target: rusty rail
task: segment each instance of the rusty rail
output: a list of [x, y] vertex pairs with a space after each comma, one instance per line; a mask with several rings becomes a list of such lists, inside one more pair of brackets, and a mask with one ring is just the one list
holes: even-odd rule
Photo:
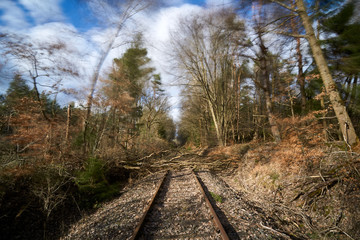
[[201, 193], [202, 193], [208, 207], [209, 207], [214, 223], [220, 232], [221, 236], [223, 240], [229, 240], [229, 238], [220, 221], [215, 211], [210, 202], [210, 201], [206, 195], [206, 194], [195, 172], [193, 172], [194, 177], [200, 189]]
[[[195, 173], [196, 172], [192, 172], [195, 179], [205, 200], [206, 203], [210, 210], [212, 219], [216, 227], [219, 231], [223, 240], [229, 240], [229, 238], [220, 221], [205, 192], [198, 178]], [[130, 240], [136, 240], [139, 235], [140, 230], [142, 227], [144, 223], [146, 217], [155, 200], [162, 185], [169, 172], [168, 170], [164, 175], [162, 179], [161, 179], [151, 200], [147, 206], [140, 220], [131, 237]]]
[[134, 240], [137, 238], [141, 228], [143, 226], [144, 222], [145, 219], [148, 212], [152, 206], [156, 197], [157, 196], [160, 189], [165, 179], [169, 172], [168, 170], [164, 175], [157, 187], [156, 190], [156, 191], [148, 205], [145, 210], [145, 211], [142, 216], [130, 239], [130, 240]]

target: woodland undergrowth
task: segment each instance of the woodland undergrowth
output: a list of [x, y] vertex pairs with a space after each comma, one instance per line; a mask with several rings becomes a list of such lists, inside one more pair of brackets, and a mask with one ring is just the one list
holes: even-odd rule
[[336, 141], [330, 142], [325, 140], [325, 136], [321, 123], [310, 115], [302, 118], [290, 118], [279, 120], [283, 140], [279, 144], [253, 142], [249, 144], [236, 145], [216, 150], [212, 154], [224, 153], [233, 158], [237, 158], [239, 162], [237, 170], [229, 178], [235, 189], [245, 193], [250, 199], [264, 207], [276, 221], [278, 228], [295, 238], [322, 239], [360, 239], [360, 211], [358, 207], [360, 202], [360, 146], [350, 149], [344, 142]]
[[152, 138], [151, 141], [139, 137], [137, 142], [126, 149], [119, 147], [109, 148], [105, 151], [98, 151], [92, 156], [84, 156], [75, 145], [69, 146], [66, 152], [56, 151], [62, 155], [45, 155], [20, 155], [14, 156], [8, 153], [1, 156], [0, 173], [0, 227], [0, 239], [56, 239], [67, 231], [68, 226], [79, 219], [85, 214], [91, 213], [107, 201], [119, 196], [122, 188], [128, 183], [129, 178], [137, 172], [124, 168], [124, 163], [146, 156], [153, 152], [158, 152], [170, 147], [168, 142], [157, 138]]

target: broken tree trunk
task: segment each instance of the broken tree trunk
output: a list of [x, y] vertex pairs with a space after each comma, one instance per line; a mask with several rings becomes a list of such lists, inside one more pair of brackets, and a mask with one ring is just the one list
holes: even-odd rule
[[359, 140], [357, 136], [351, 120], [344, 104], [336, 87], [336, 85], [331, 75], [326, 61], [319, 43], [316, 38], [311, 22], [310, 18], [307, 13], [303, 0], [296, 0], [296, 5], [304, 26], [307, 34], [307, 38], [312, 51], [312, 54], [314, 58], [324, 84], [327, 94], [328, 94], [333, 108], [339, 123], [341, 131], [345, 141], [350, 145], [356, 144]]

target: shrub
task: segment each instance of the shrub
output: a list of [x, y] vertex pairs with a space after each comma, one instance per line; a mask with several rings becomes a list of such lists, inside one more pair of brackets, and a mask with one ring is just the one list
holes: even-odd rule
[[42, 205], [42, 210], [47, 220], [52, 212], [54, 210], [66, 200], [68, 196], [68, 190], [70, 187], [71, 181], [71, 177], [61, 165], [50, 164], [46, 166], [40, 166], [35, 169], [31, 176], [32, 180], [31, 188], [32, 194], [39, 198]]
[[80, 195], [81, 193], [80, 199], [82, 203], [86, 205], [86, 207], [94, 207], [98, 203], [109, 199], [114, 196], [118, 192], [118, 188], [117, 184], [110, 185], [105, 176], [106, 170], [104, 163], [100, 160], [96, 158], [89, 158], [86, 164], [84, 169], [78, 173], [76, 177], [75, 182], [79, 189]]

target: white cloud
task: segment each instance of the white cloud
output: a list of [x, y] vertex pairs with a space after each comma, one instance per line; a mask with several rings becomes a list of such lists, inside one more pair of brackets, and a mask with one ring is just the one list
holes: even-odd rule
[[148, 18], [144, 24], [146, 26], [146, 30], [145, 34], [147, 35], [148, 40], [154, 44], [161, 42], [166, 42], [170, 40], [170, 32], [176, 28], [178, 23], [181, 18], [194, 14], [201, 12], [204, 9], [195, 5], [186, 4], [179, 7], [171, 7], [162, 9], [156, 14]]
[[[73, 25], [60, 22], [59, 21], [64, 19], [60, 7], [60, 0], [18, 0], [21, 5], [30, 12], [26, 13], [33, 18], [36, 26], [29, 28], [29, 23], [27, 25], [24, 10], [11, 0], [0, 0], [0, 9], [4, 9], [4, 13], [1, 17], [2, 20], [13, 27], [20, 26], [25, 26], [20, 32], [29, 36], [29, 41], [48, 43], [53, 43], [60, 41], [65, 43], [70, 51], [66, 53], [66, 56], [62, 56], [79, 68], [81, 76], [77, 79], [64, 78], [62, 83], [64, 88], [74, 88], [86, 91], [89, 86], [90, 79], [100, 58], [101, 51], [107, 45], [109, 37], [108, 36], [114, 33], [114, 28], [109, 28], [105, 29], [95, 28], [91, 29], [85, 33], [79, 33]], [[166, 48], [170, 38], [170, 31], [176, 28], [179, 19], [204, 10], [197, 5], [183, 4], [183, 0], [171, 0], [171, 4], [180, 4], [175, 7], [163, 8], [155, 12], [149, 13], [142, 12], [135, 16], [136, 21], [142, 26], [137, 29], [143, 29], [149, 55], [157, 72], [161, 73], [162, 79], [167, 92], [170, 96], [169, 99], [170, 103], [173, 107], [171, 113], [174, 119], [179, 119], [180, 92], [179, 87], [172, 86], [175, 80], [173, 75], [169, 74], [168, 48]], [[127, 46], [125, 45], [113, 49], [109, 54], [103, 66], [102, 71], [106, 71], [111, 65], [113, 58], [120, 57], [125, 51]], [[133, 31], [134, 27], [133, 22], [129, 22], [118, 38], [115, 45], [121, 45], [124, 41], [128, 40], [130, 35], [127, 31]], [[61, 103], [66, 103], [67, 98], [62, 97]]]
[[[93, 73], [98, 63], [101, 56], [108, 49], [110, 39], [114, 36], [116, 30], [113, 28], [102, 29], [98, 28], [94, 28], [85, 33], [84, 37], [88, 40], [89, 48], [91, 48], [92, 52], [90, 57], [93, 58], [91, 68], [92, 73]], [[125, 40], [126, 34], [122, 31], [119, 37], [116, 38], [112, 48], [105, 60], [103, 65], [101, 74], [109, 69], [112, 64], [113, 58], [118, 58], [125, 52], [126, 48]]]
[[[45, 46], [51, 44], [61, 43], [65, 44], [66, 48], [58, 53], [58, 55], [52, 57], [56, 64], [64, 64], [60, 61], [65, 61], [78, 70], [81, 75], [86, 74], [86, 70], [89, 58], [88, 56], [93, 50], [87, 40], [82, 37], [76, 30], [73, 25], [57, 22], [40, 25], [29, 29], [28, 35], [31, 40], [35, 43], [43, 44]], [[67, 84], [74, 85], [81, 85], [80, 83], [74, 82], [72, 78]]]
[[98, 47], [104, 49], [108, 46], [110, 40], [113, 36], [115, 33], [116, 29], [114, 28], [104, 28], [106, 29], [98, 28], [93, 28], [88, 31], [85, 34], [90, 41]]
[[[78, 33], [76, 29], [73, 25], [59, 22], [53, 22], [36, 26], [28, 29], [15, 32], [21, 36], [34, 46], [34, 49], [37, 53], [40, 68], [48, 67], [50, 73], [50, 77], [39, 77], [38, 82], [43, 85], [51, 85], [58, 81], [61, 81], [60, 89], [73, 89], [82, 92], [85, 97], [88, 92], [89, 80], [93, 72], [93, 69], [99, 58], [98, 51], [98, 46], [85, 36]], [[13, 70], [23, 74], [24, 79], [29, 77], [29, 71], [33, 70], [30, 62], [15, 58], [7, 63]], [[61, 73], [58, 75], [56, 69], [53, 73], [53, 68], [56, 68], [57, 66], [71, 69], [79, 74], [78, 77]], [[50, 57], [45, 49], [50, 45], [60, 43], [65, 44], [65, 48], [58, 51], [54, 50]], [[70, 101], [74, 101], [74, 98], [61, 94], [57, 97], [61, 104], [65, 104]], [[40, 91], [50, 89], [39, 86]], [[8, 86], [5, 81], [4, 90]], [[8, 82], [13, 78], [10, 75]], [[45, 75], [42, 71], [38, 74]]]
[[33, 27], [28, 30], [28, 35], [30, 36], [32, 40], [44, 42], [51, 43], [57, 40], [61, 39], [64, 41], [70, 40], [77, 32], [73, 25], [63, 23], [59, 22], [51, 22]]
[[0, 3], [0, 9], [2, 12], [2, 16], [1, 14], [0, 18], [5, 24], [6, 28], [11, 29], [27, 28], [29, 25], [26, 20], [25, 15], [21, 8], [17, 6], [15, 2], [11, 0], [1, 0]]
[[59, 21], [64, 19], [60, 5], [61, 1], [62, 0], [45, 0], [47, 1], [41, 0], [19, 0], [20, 4], [21, 4], [28, 10], [30, 15], [33, 19], [36, 24], [47, 23], [45, 22], [54, 21]]
[[171, 61], [169, 61], [170, 57], [171, 49], [169, 49], [169, 44], [171, 36], [170, 32], [176, 30], [179, 20], [188, 16], [199, 13], [204, 10], [204, 9], [196, 5], [185, 4], [178, 7], [161, 8], [158, 12], [147, 15], [137, 15], [137, 21], [141, 23], [143, 27], [149, 56], [152, 60], [157, 72], [160, 72], [165, 89], [169, 97], [169, 102], [172, 108], [170, 113], [175, 121], [180, 120], [180, 87], [176, 86], [176, 78], [171, 71]]

